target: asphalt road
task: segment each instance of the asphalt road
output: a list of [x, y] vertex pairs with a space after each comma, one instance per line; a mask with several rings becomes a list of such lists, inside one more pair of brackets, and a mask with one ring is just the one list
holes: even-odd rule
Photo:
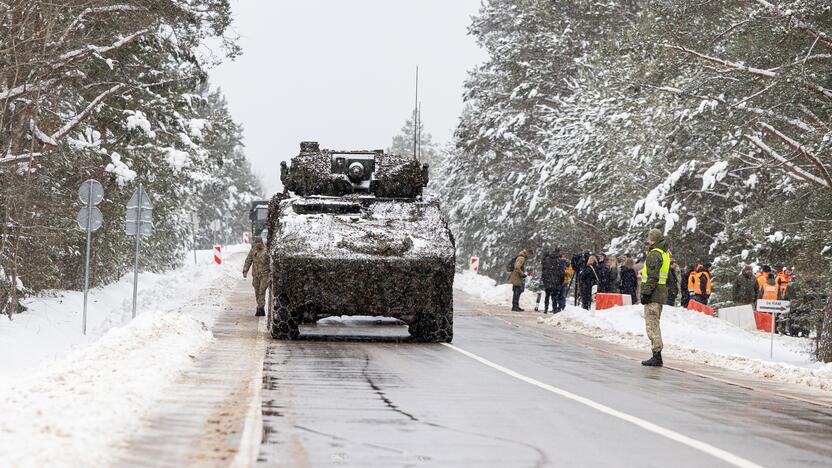
[[258, 466], [304, 467], [343, 466], [377, 467], [422, 466], [474, 467], [613, 466], [664, 467], [742, 466], [747, 467], [832, 466], [832, 408], [787, 399], [671, 369], [644, 368], [635, 361], [583, 346], [574, 336], [557, 330], [518, 326], [482, 312], [486, 308], [459, 294], [456, 300], [454, 345], [407, 343], [405, 327], [374, 321], [320, 324], [304, 330], [305, 339], [294, 342], [268, 341], [265, 359], [262, 396], [264, 434], [258, 457]]

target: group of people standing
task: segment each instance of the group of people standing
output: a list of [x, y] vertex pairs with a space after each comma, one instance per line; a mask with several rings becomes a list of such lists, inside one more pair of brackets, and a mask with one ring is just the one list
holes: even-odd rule
[[797, 291], [793, 269], [789, 267], [782, 268], [779, 272], [775, 273], [769, 265], [763, 265], [758, 273], [754, 274], [751, 266], [746, 266], [735, 279], [733, 283], [732, 302], [738, 305], [756, 305], [756, 301], [760, 299], [769, 300], [793, 300]]

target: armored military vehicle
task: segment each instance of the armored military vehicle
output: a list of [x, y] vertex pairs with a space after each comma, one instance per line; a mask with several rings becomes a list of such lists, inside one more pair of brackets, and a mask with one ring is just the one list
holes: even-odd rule
[[267, 227], [269, 200], [259, 200], [251, 202], [251, 207], [249, 215], [251, 226], [251, 232], [253, 237], [259, 236], [263, 238], [264, 242], [266, 241]]
[[272, 336], [277, 339], [296, 339], [299, 335], [299, 325], [330, 316], [385, 316], [405, 321], [413, 340], [427, 342], [451, 342], [453, 335], [453, 284], [455, 257], [454, 240], [437, 202], [423, 199], [422, 192], [428, 181], [428, 167], [411, 158], [375, 151], [339, 151], [321, 150], [317, 142], [303, 142], [299, 154], [289, 164], [281, 163], [281, 179], [287, 191], [272, 198], [269, 209], [269, 233], [273, 294], [269, 320]]

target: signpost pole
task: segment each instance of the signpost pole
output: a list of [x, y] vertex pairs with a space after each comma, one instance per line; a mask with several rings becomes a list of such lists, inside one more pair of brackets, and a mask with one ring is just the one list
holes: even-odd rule
[[195, 265], [197, 265], [197, 254], [196, 249], [195, 232], [197, 227], [196, 214], [193, 212], [191, 212], [191, 216], [192, 236], [192, 240], [194, 260]]
[[771, 316], [772, 317], [771, 332], [770, 354], [770, 359], [773, 360], [773, 353], [774, 335], [774, 331], [776, 327], [776, 320], [777, 314], [772, 311]]
[[82, 322], [82, 334], [86, 335], [87, 312], [88, 308], [89, 277], [90, 263], [91, 235], [91, 230], [93, 210], [93, 185], [89, 184], [87, 200], [88, 213], [86, 227], [86, 249], [85, 272], [85, 279]]
[[137, 298], [138, 268], [140, 245], [142, 219], [143, 191], [143, 187], [140, 183], [138, 193], [138, 202], [136, 222], [135, 256], [134, 263], [133, 293], [132, 310], [132, 318], [136, 318]]

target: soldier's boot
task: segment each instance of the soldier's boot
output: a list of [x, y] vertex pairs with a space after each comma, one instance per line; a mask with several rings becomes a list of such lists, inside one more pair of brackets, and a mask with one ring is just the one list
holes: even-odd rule
[[264, 308], [260, 307], [259, 306], [256, 310], [255, 316], [260, 317], [265, 316], [265, 312]]
[[654, 352], [652, 357], [650, 359], [640, 362], [644, 366], [655, 366], [659, 367], [663, 366], [663, 362], [660, 350], [659, 352]]

